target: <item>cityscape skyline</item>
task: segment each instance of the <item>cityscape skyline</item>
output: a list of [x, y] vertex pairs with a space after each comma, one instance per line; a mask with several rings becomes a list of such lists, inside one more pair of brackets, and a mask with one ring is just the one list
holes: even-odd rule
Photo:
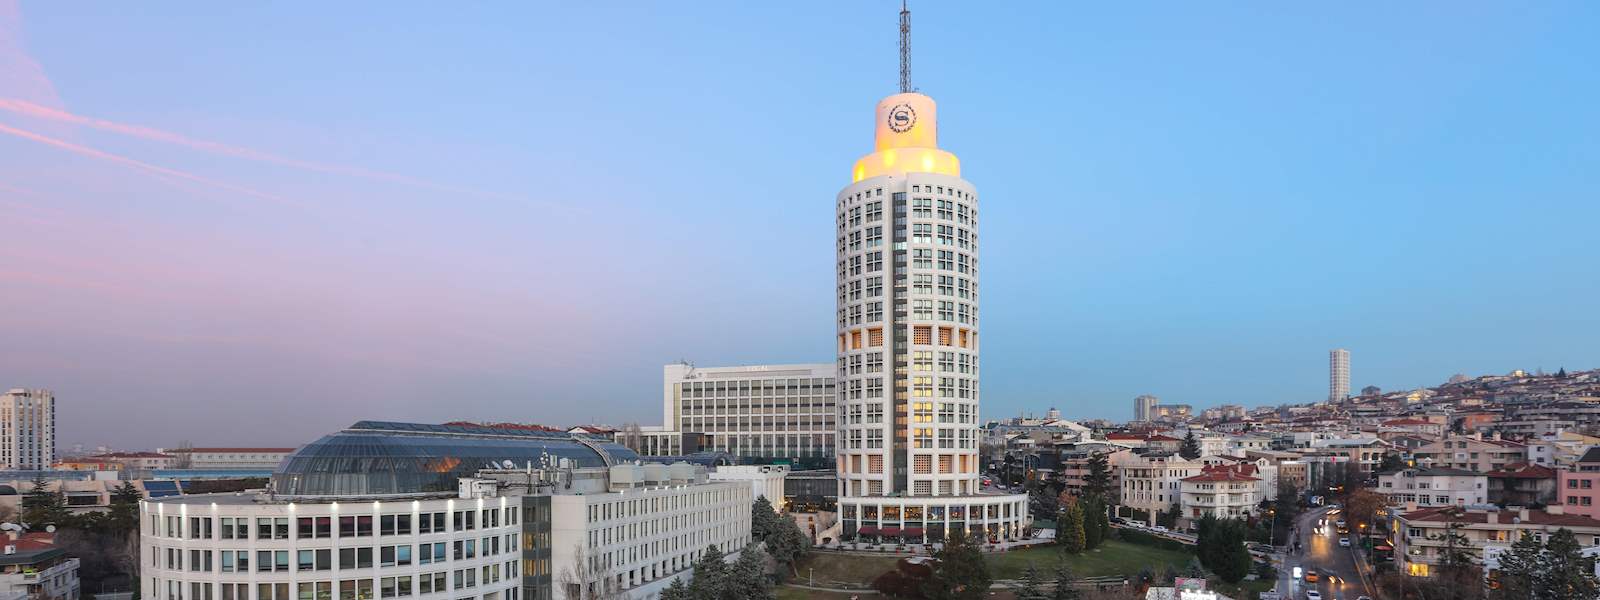
[[[27, 342], [0, 350], [0, 386], [51, 389], [59, 400], [60, 445], [295, 444], [374, 415], [417, 421], [655, 422], [661, 366], [683, 356], [707, 365], [827, 362], [822, 331], [832, 320], [830, 257], [814, 241], [833, 227], [823, 198], [844, 174], [838, 157], [860, 155], [861, 101], [892, 92], [893, 65], [879, 5], [835, 7], [849, 18], [740, 5], [692, 17], [647, 9], [616, 22], [630, 42], [612, 51], [541, 22], [526, 40], [501, 31], [475, 43], [447, 22], [428, 32], [452, 41], [430, 62], [405, 50], [385, 57], [350, 50], [385, 46], [414, 14], [331, 13], [296, 54], [281, 41], [187, 57], [178, 42], [243, 26], [169, 7], [132, 14], [0, 2], [0, 216], [23, 226], [0, 256], [0, 271], [15, 288], [0, 301], [0, 328]], [[1568, 62], [1592, 48], [1570, 6], [1501, 13], [1479, 6], [1453, 29], [1410, 40], [1406, 16], [1380, 25], [1348, 15], [1318, 26], [1285, 15], [1269, 37], [1339, 42], [1288, 44], [1287, 56], [1261, 60], [1223, 29], [1185, 49], [1192, 63], [1164, 64], [1174, 46], [1142, 37], [1115, 41], [1134, 25], [1106, 16], [1104, 32], [1046, 18], [1071, 32], [1005, 49], [929, 45], [916, 81], [944, 104], [947, 137], [985, 190], [985, 419], [1059, 407], [1067, 418], [1126, 419], [1128, 402], [1142, 393], [1197, 407], [1315, 402], [1327, 396], [1321, 354], [1335, 345], [1362, 355], [1352, 388], [1436, 385], [1452, 374], [1593, 368], [1585, 345], [1600, 324], [1583, 306], [1600, 285], [1570, 272], [1600, 256], [1579, 225], [1596, 217], [1592, 179], [1558, 165], [1593, 163], [1595, 123], [1554, 121], [1597, 83]], [[471, 59], [498, 76], [517, 74], [597, 91], [580, 103], [443, 69]], [[1017, 15], [952, 8], [919, 19], [921, 39], [956, 37]], [[836, 25], [839, 40], [813, 58], [766, 51]], [[1185, 18], [1226, 29], [1230, 15], [1177, 12], [1138, 26], [1173, 33]], [[239, 22], [288, 22], [282, 7], [244, 7]], [[825, 97], [772, 94], [760, 87], [802, 79]], [[596, 55], [565, 68], [536, 58], [574, 47]], [[1063, 59], [1060, 79], [1036, 75], [1042, 60], [1006, 60], [1016, 53]], [[549, 21], [600, 22], [582, 7], [555, 7]], [[1508, 101], [1534, 107], [1516, 123], [1492, 119]], [[1022, 76], [1027, 101], [1023, 112], [1000, 80]], [[1300, 74], [1289, 65], [1321, 65], [1342, 52], [1339, 70]], [[858, 70], [830, 65], [858, 53], [873, 57]], [[1314, 293], [1330, 276], [1347, 283], [1343, 294]], [[793, 29], [752, 27], [777, 18], [807, 21]], [[617, 170], [618, 138], [639, 145]], [[1533, 92], [1527, 81], [1557, 82], [1566, 93]], [[288, 67], [309, 82], [271, 87]], [[1517, 159], [1530, 150], [1558, 154], [1540, 165]], [[1530, 298], [1514, 281], [1538, 281], [1546, 292]], [[1504, 35], [1489, 44], [1472, 34], [1492, 25]], [[705, 56], [732, 57], [730, 67], [705, 67]], [[195, 427], [211, 423], [239, 422], [237, 432]], [[360, 72], [368, 93], [339, 81]], [[618, 124], [610, 115], [642, 113], [648, 118]]]

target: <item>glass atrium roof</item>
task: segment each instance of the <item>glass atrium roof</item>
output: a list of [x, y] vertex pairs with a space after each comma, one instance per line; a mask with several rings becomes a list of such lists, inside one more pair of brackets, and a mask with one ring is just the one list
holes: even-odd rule
[[555, 466], [563, 459], [569, 459], [575, 468], [604, 467], [638, 460], [638, 456], [631, 450], [604, 438], [571, 434], [474, 425], [434, 425], [369, 421], [361, 421], [342, 431], [324, 437], [301, 448], [286, 458], [271, 477], [276, 495], [294, 497], [342, 497], [408, 495], [456, 491], [459, 478], [471, 476], [480, 469]]

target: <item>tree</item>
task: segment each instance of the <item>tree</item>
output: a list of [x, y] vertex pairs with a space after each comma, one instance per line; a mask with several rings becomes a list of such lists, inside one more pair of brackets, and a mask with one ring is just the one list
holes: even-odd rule
[[977, 545], [962, 530], [956, 529], [946, 540], [943, 546], [934, 556], [938, 561], [931, 575], [922, 585], [923, 595], [930, 600], [975, 600], [986, 597], [992, 580], [988, 567]]
[[743, 550], [737, 562], [727, 571], [723, 587], [720, 591], [719, 597], [723, 600], [774, 600], [775, 596], [770, 581], [766, 575], [767, 555], [758, 547], [751, 545]]
[[689, 597], [697, 599], [712, 599], [721, 597], [721, 592], [725, 587], [728, 574], [725, 556], [717, 546], [713, 544], [707, 547], [701, 557], [693, 566], [693, 576], [688, 587]]
[[1215, 560], [1218, 556], [1216, 547], [1220, 544], [1219, 535], [1219, 522], [1214, 515], [1208, 513], [1195, 522], [1196, 544], [1195, 552], [1203, 566], [1212, 570], [1216, 570]]
[[1583, 556], [1581, 547], [1576, 537], [1569, 529], [1561, 528], [1549, 536], [1541, 556], [1541, 574], [1536, 581], [1535, 598], [1554, 600], [1589, 600], [1600, 596], [1600, 587], [1594, 574], [1595, 558]]
[[811, 544], [811, 538], [801, 531], [798, 526], [792, 518], [782, 517], [777, 519], [774, 531], [767, 537], [767, 551], [778, 564], [787, 568], [779, 570], [780, 574], [787, 571], [790, 575], [798, 576], [797, 565], [809, 552]]
[[1112, 489], [1112, 482], [1108, 454], [1101, 452], [1092, 455], [1087, 464], [1088, 473], [1084, 478], [1083, 492], [1085, 496], [1096, 497], [1109, 502]]
[[659, 596], [659, 600], [696, 600], [689, 595], [689, 587], [684, 583], [684, 579], [680, 577], [676, 579], [663, 590]]
[[1029, 562], [1017, 586], [1013, 591], [1016, 600], [1047, 600], [1048, 596], [1040, 588], [1039, 574], [1033, 563]]
[[1302, 511], [1299, 492], [1290, 481], [1280, 478], [1278, 483], [1277, 494], [1273, 503], [1273, 513], [1274, 525], [1273, 540], [1276, 541], [1281, 533], [1286, 544], [1289, 543], [1287, 535], [1289, 531], [1295, 527], [1296, 520]]
[[1403, 469], [1406, 465], [1400, 454], [1396, 452], [1388, 452], [1383, 455], [1377, 470], [1378, 472], [1389, 473]]
[[138, 510], [138, 504], [143, 496], [131, 481], [124, 481], [121, 485], [114, 489], [111, 495], [109, 507], [104, 524], [107, 530], [112, 532], [129, 533], [137, 533], [139, 521]]
[[1085, 549], [1094, 549], [1101, 544], [1109, 532], [1105, 506], [1099, 496], [1085, 496], [1078, 503], [1082, 508], [1082, 515]]
[[1497, 579], [1500, 586], [1495, 596], [1508, 600], [1521, 600], [1533, 598], [1535, 587], [1542, 574], [1542, 562], [1543, 544], [1530, 531], [1524, 530], [1518, 540], [1512, 546], [1510, 551], [1500, 555]]
[[36, 474], [32, 482], [32, 489], [21, 499], [22, 519], [32, 530], [44, 530], [46, 526], [53, 525], [59, 526], [65, 524], [71, 517], [67, 509], [65, 496], [60, 490], [50, 491], [49, 484], [42, 472]]
[[1194, 460], [1200, 457], [1201, 451], [1197, 438], [1194, 434], [1193, 430], [1189, 430], [1184, 437], [1179, 450], [1179, 455], [1188, 460]]
[[557, 580], [566, 590], [567, 597], [579, 600], [613, 600], [622, 597], [623, 592], [615, 586], [612, 578], [604, 576], [611, 566], [603, 555], [596, 555], [592, 558], [582, 544], [575, 544], [571, 563], [564, 567]]
[[1062, 551], [1073, 554], [1078, 554], [1084, 551], [1086, 545], [1083, 506], [1079, 502], [1073, 502], [1062, 512], [1057, 524], [1057, 542], [1062, 546]]
[[752, 503], [751, 514], [751, 540], [767, 542], [770, 535], [777, 530], [779, 517], [770, 501], [764, 495], [758, 497], [756, 501]]
[[1211, 570], [1228, 583], [1238, 583], [1249, 574], [1253, 560], [1244, 545], [1246, 524], [1240, 519], [1229, 519], [1220, 523], [1217, 542], [1214, 546], [1217, 555], [1212, 561]]
[[[1459, 531], [1465, 526], [1462, 518], [1465, 511], [1458, 507], [1450, 507], [1440, 511], [1447, 519], [1446, 527], [1443, 533], [1427, 536], [1429, 540], [1445, 542], [1445, 547], [1441, 550], [1438, 562], [1441, 571], [1450, 572], [1457, 571], [1471, 566], [1470, 541]], [[1355, 516], [1352, 510], [1350, 516]]]
[[1204, 578], [1206, 573], [1202, 563], [1198, 558], [1191, 558], [1183, 573], [1183, 577], [1194, 578]]
[[1063, 562], [1056, 568], [1055, 577], [1055, 586], [1053, 591], [1049, 598], [1051, 600], [1079, 600], [1081, 595], [1077, 589], [1073, 584], [1074, 578], [1070, 568]]
[[1178, 517], [1181, 513], [1181, 507], [1176, 501], [1165, 511], [1158, 511], [1156, 519], [1156, 524], [1170, 529], [1176, 527]]

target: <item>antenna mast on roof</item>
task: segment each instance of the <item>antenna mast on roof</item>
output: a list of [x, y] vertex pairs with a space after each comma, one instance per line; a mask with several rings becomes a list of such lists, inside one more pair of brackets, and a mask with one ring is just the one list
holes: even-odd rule
[[900, 93], [910, 93], [914, 91], [910, 78], [910, 61], [909, 57], [910, 47], [909, 33], [910, 29], [910, 14], [907, 4], [907, 0], [902, 0], [902, 9], [900, 17]]

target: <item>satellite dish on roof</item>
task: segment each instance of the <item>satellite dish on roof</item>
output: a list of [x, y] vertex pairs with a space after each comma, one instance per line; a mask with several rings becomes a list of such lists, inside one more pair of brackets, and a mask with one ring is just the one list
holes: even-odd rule
[[56, 530], [56, 526], [54, 525], [49, 525], [45, 528], [47, 532], [54, 533]]
[[502, 462], [503, 468], [508, 469], [514, 469], [515, 465], [514, 461], [507, 459]]

